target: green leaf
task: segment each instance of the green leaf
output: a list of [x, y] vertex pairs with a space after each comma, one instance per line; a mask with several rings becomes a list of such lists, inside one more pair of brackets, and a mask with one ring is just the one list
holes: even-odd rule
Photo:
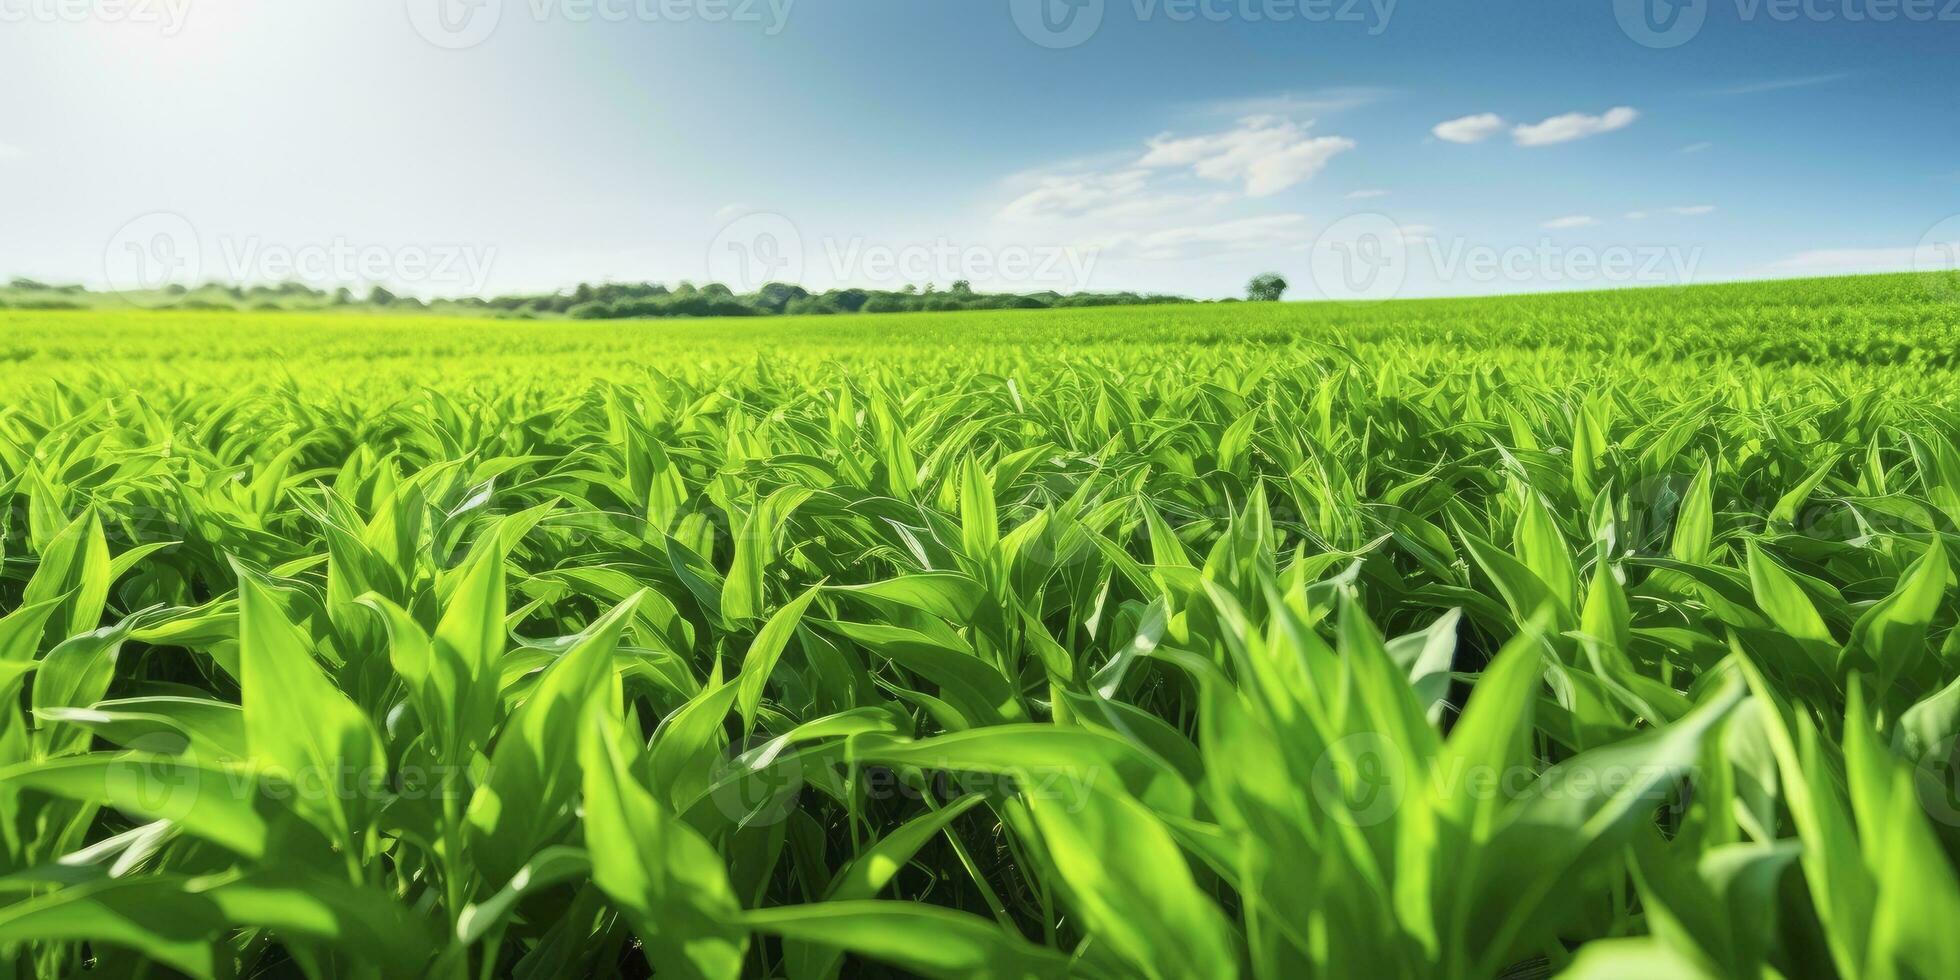
[[[506, 646], [505, 544], [499, 527], [485, 532], [463, 566], [433, 636], [430, 651], [430, 674], [438, 696], [452, 706], [455, 723], [439, 761], [459, 766], [487, 744], [499, 705], [499, 664]], [[412, 662], [420, 653], [413, 650], [413, 635], [403, 631], [395, 634], [397, 644], [406, 639], [411, 650], [391, 657]]]
[[1949, 565], [1944, 546], [1934, 537], [1925, 555], [1908, 569], [1894, 592], [1871, 607], [1853, 627], [1851, 643], [1845, 649], [1863, 648], [1878, 667], [1880, 694], [1899, 676], [1910, 673], [1927, 655], [1926, 637], [1928, 628], [1939, 609], [1949, 575]]
[[739, 681], [739, 704], [745, 734], [753, 729], [756, 711], [760, 705], [766, 683], [787, 643], [808, 607], [822, 588], [821, 583], [807, 590], [773, 614], [751, 643], [743, 663]]
[[1838, 644], [1809, 598], [1788, 572], [1765, 554], [1753, 539], [1747, 546], [1748, 568], [1754, 599], [1765, 616], [1778, 628], [1801, 643], [1817, 657], [1828, 657], [1835, 654]]
[[367, 816], [378, 804], [386, 776], [387, 757], [372, 722], [329, 678], [310, 654], [308, 640], [284, 617], [279, 605], [255, 575], [241, 572], [239, 583], [240, 688], [246, 744], [259, 771], [292, 789], [292, 807], [350, 855], [357, 853]]
[[616, 903], [642, 941], [649, 963], [658, 974], [689, 978], [734, 978], [740, 975], [748, 943], [746, 932], [735, 924], [741, 911], [720, 855], [641, 784], [635, 773], [640, 751], [616, 718], [601, 712], [581, 726], [581, 764], [583, 771], [586, 846], [591, 858], [594, 882]]
[[1178, 846], [1156, 814], [1126, 793], [1085, 781], [1024, 790], [1027, 806], [1047, 848], [1052, 865], [1089, 936], [1129, 962], [1139, 974], [1172, 977], [1237, 977], [1238, 954], [1232, 930], [1217, 906], [1200, 890]]
[[886, 901], [829, 901], [748, 912], [740, 920], [751, 929], [803, 942], [827, 946], [893, 965], [916, 975], [957, 980], [1045, 980], [1070, 976], [1069, 960], [1062, 955], [1003, 932], [998, 925], [965, 913], [912, 902]]
[[170, 875], [121, 879], [106, 879], [69, 887], [0, 908], [0, 945], [84, 941], [102, 943], [128, 948], [169, 967], [195, 977], [220, 976], [215, 939], [226, 923], [215, 904], [191, 891], [184, 877]]
[[104, 804], [142, 821], [168, 820], [188, 833], [250, 859], [265, 858], [273, 837], [270, 808], [251, 773], [181, 757], [136, 752], [96, 753], [22, 764], [0, 772], [0, 784], [82, 802]]
[[1711, 555], [1713, 538], [1713, 511], [1712, 506], [1714, 475], [1712, 462], [1705, 461], [1689, 487], [1676, 515], [1670, 553], [1675, 559], [1688, 564], [1705, 564]]
[[565, 812], [581, 784], [578, 732], [582, 720], [616, 708], [613, 658], [621, 633], [639, 605], [637, 596], [618, 605], [590, 627], [546, 669], [525, 700], [512, 712], [491, 753], [488, 778], [479, 782], [464, 814], [471, 850], [479, 868], [494, 881], [514, 877], [528, 856], [570, 817]]

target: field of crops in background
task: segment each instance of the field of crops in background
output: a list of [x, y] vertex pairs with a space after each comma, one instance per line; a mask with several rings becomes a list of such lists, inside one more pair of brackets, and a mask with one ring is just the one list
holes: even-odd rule
[[515, 322], [293, 314], [0, 311], [0, 976], [283, 976], [1036, 977], [1960, 977], [1960, 796], [1955, 792], [1960, 666], [1953, 570], [1960, 523], [1960, 304], [1947, 284], [1903, 276], [1572, 295], [1373, 304], [1266, 304], [643, 323]]

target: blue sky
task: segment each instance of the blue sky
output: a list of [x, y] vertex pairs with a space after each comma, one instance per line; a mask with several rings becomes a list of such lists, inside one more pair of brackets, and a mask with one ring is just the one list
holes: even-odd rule
[[[116, 13], [77, 14], [58, 0], [0, 0], [0, 274], [107, 284], [154, 275], [157, 235], [174, 236], [165, 273], [218, 279], [357, 278], [423, 294], [549, 289], [583, 280], [799, 279], [813, 288], [971, 279], [977, 288], [1142, 289], [1221, 297], [1268, 268], [1295, 281], [1295, 296], [1472, 294], [1911, 268], [1960, 232], [1960, 0], [1731, 0], [1473, 4], [1377, 0], [1083, 0], [1070, 21], [1064, 0], [482, 0], [472, 9], [462, 0], [304, 0], [250, 5], [202, 0], [126, 0]], [[1675, 33], [1642, 36], [1649, 15]]]

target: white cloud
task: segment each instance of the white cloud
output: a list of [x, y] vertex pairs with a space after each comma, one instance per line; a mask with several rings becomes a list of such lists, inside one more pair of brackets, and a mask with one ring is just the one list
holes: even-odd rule
[[1700, 141], [1682, 147], [1679, 152], [1683, 154], [1694, 154], [1702, 152], [1710, 148], [1713, 144], [1707, 141]]
[[1147, 172], [1136, 168], [1115, 172], [1036, 176], [1032, 180], [1034, 185], [1006, 205], [1000, 212], [1001, 217], [1017, 221], [1027, 221], [1086, 216], [1136, 198], [1145, 192], [1149, 177]]
[[756, 209], [747, 204], [738, 202], [726, 205], [716, 211], [714, 215], [714, 220], [726, 222], [756, 211]]
[[1331, 158], [1356, 146], [1353, 140], [1337, 136], [1310, 136], [1306, 125], [1267, 116], [1254, 116], [1243, 119], [1239, 128], [1221, 133], [1179, 138], [1161, 136], [1148, 142], [1150, 148], [1136, 166], [1153, 169], [1190, 167], [1198, 177], [1221, 182], [1243, 182], [1245, 194], [1252, 197], [1270, 196], [1317, 175]]
[[1649, 213], [1645, 211], [1632, 211], [1625, 214], [1626, 219], [1632, 221], [1641, 221], [1649, 217]]
[[1912, 247], [1849, 248], [1807, 250], [1770, 264], [1762, 270], [1771, 275], [1828, 275], [1960, 269], [1960, 242], [1934, 242]]
[[1505, 125], [1503, 118], [1494, 113], [1483, 113], [1445, 121], [1433, 127], [1432, 134], [1437, 138], [1450, 142], [1464, 144], [1479, 142], [1500, 132]]
[[1633, 123], [1640, 115], [1635, 109], [1622, 106], [1612, 108], [1597, 116], [1574, 112], [1552, 117], [1535, 124], [1520, 125], [1511, 130], [1518, 146], [1531, 147], [1553, 145], [1621, 129]]
[[1307, 216], [1298, 214], [1281, 214], [1247, 218], [1209, 224], [1165, 229], [1119, 239], [1110, 244], [1113, 249], [1132, 252], [1145, 259], [1180, 259], [1203, 255], [1271, 248], [1283, 248], [1311, 241]]
[[1588, 227], [1598, 224], [1596, 219], [1587, 215], [1572, 215], [1561, 217], [1544, 222], [1541, 227], [1548, 230], [1567, 230]]
[[1344, 198], [1348, 200], [1360, 200], [1380, 198], [1389, 195], [1390, 191], [1379, 189], [1364, 189], [1349, 192]]

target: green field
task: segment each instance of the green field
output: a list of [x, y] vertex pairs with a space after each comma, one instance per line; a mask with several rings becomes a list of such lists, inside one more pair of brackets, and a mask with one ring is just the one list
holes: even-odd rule
[[1951, 556], [1960, 537], [1960, 288], [1907, 275], [1496, 299], [601, 322], [278, 313], [0, 310], [0, 976], [128, 976], [1189, 977], [1960, 977], [1960, 635]]

